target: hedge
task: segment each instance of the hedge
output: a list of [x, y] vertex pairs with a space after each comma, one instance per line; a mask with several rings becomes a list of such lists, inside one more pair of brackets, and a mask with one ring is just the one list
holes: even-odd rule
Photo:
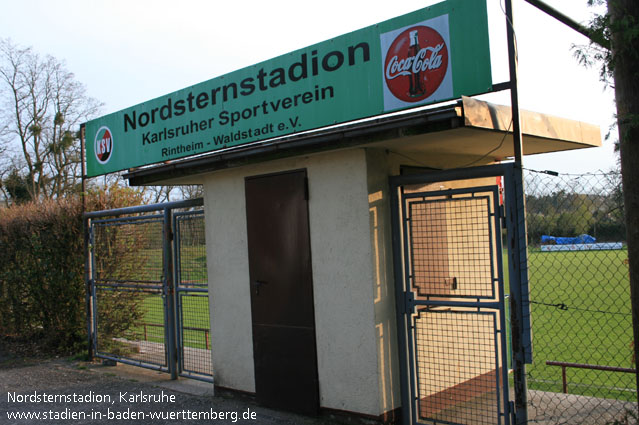
[[[58, 353], [78, 352], [86, 346], [86, 327], [83, 229], [81, 201], [79, 197], [50, 200], [16, 205], [0, 210], [0, 306], [0, 335], [36, 342], [46, 351]], [[113, 187], [108, 190], [90, 193], [87, 197], [87, 210], [101, 210], [142, 204], [142, 195], [130, 189]]]

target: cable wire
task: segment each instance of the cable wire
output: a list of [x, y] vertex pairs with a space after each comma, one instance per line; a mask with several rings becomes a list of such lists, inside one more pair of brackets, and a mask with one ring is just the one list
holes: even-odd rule
[[534, 304], [552, 307], [554, 307], [564, 311], [573, 310], [588, 312], [593, 313], [598, 313], [616, 315], [630, 316], [632, 314], [630, 313], [615, 312], [603, 310], [582, 308], [576, 307], [570, 307], [566, 304], [562, 302], [563, 303], [557, 303], [555, 304], [551, 303], [547, 303], [535, 301], [529, 301], [530, 304]]

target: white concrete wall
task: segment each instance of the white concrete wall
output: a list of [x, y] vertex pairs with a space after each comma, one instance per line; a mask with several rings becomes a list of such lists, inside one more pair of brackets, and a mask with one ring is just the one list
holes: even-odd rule
[[[217, 385], [249, 392], [255, 392], [245, 210], [244, 177], [303, 168], [307, 168], [309, 181], [309, 211], [320, 394], [320, 406], [378, 416], [394, 404], [382, 400], [395, 400], [398, 387], [390, 376], [398, 372], [394, 364], [391, 371], [385, 366], [392, 353], [390, 338], [394, 338], [387, 293], [382, 304], [375, 300], [378, 293], [378, 265], [374, 263], [376, 246], [372, 243], [366, 151], [362, 148], [276, 161], [216, 172], [205, 176], [204, 188], [213, 370]], [[379, 376], [380, 356], [384, 356], [384, 377]]]
[[252, 347], [252, 331], [248, 263], [244, 190], [244, 181], [237, 171], [207, 175], [204, 185], [205, 224], [210, 307], [212, 363], [216, 384], [224, 387], [251, 392], [255, 391], [253, 356]]
[[401, 407], [401, 389], [399, 381], [399, 373], [394, 275], [393, 274], [392, 229], [390, 215], [390, 205], [388, 181], [389, 174], [393, 172], [392, 160], [384, 150], [367, 149], [366, 153], [367, 161], [367, 174], [370, 232], [370, 241], [372, 248], [372, 256], [373, 278], [372, 285], [375, 316], [376, 348], [378, 367], [378, 379], [380, 414], [394, 410]]

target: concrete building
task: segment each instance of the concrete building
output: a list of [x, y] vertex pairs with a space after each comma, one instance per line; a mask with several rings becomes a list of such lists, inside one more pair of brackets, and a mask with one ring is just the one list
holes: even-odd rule
[[[203, 184], [204, 195], [211, 326], [211, 351], [215, 382], [219, 387], [255, 394], [264, 404], [313, 414], [318, 409], [347, 412], [368, 418], [391, 422], [401, 406], [400, 365], [393, 259], [389, 177], [408, 173], [472, 167], [505, 161], [513, 154], [510, 109], [468, 98], [444, 106], [366, 120], [132, 170], [125, 175], [131, 185], [170, 184]], [[601, 146], [599, 127], [536, 113], [522, 112], [524, 155]], [[491, 371], [477, 370], [447, 384], [452, 388]], [[495, 184], [495, 179], [455, 183], [439, 189]], [[445, 275], [464, 278], [464, 262], [449, 266]], [[442, 241], [440, 256], [451, 257]], [[424, 267], [422, 278], [428, 282], [429, 267]], [[430, 390], [423, 388], [420, 394], [424, 398]]]

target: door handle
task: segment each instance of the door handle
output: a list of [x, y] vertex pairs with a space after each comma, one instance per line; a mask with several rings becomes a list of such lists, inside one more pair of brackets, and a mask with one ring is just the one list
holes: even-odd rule
[[269, 282], [259, 280], [255, 280], [252, 284], [255, 288], [255, 294], [258, 295], [259, 295], [259, 288], [263, 285], [267, 285], [268, 283]]

